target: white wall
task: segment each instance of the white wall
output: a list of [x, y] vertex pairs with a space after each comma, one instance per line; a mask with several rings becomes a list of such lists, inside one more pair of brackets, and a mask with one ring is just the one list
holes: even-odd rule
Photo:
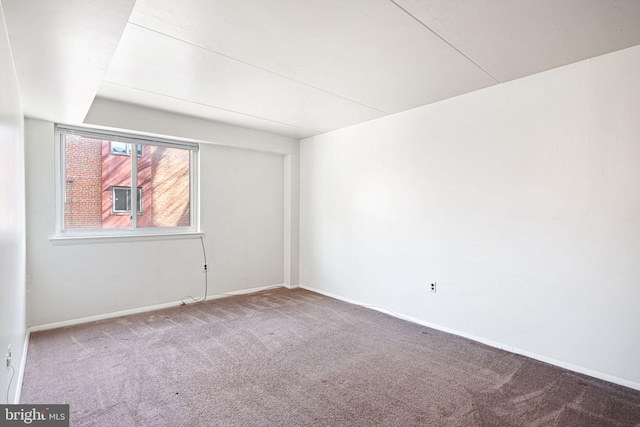
[[0, 380], [1, 387], [0, 402], [6, 403], [6, 392], [10, 378], [10, 371], [4, 369], [5, 357], [8, 346], [12, 346], [12, 364], [16, 371], [9, 394], [9, 402], [14, 403], [20, 368], [23, 357], [23, 350], [26, 331], [25, 306], [25, 263], [24, 184], [24, 145], [22, 109], [18, 85], [6, 31], [3, 11], [0, 3], [0, 201], [0, 276], [0, 355], [4, 372]]
[[98, 98], [94, 102], [84, 122], [90, 124], [172, 136], [207, 142], [218, 145], [248, 149], [262, 152], [278, 154], [284, 157], [284, 284], [290, 287], [298, 286], [299, 278], [299, 140], [247, 129], [143, 107], [125, 104], [114, 101]]
[[[384, 308], [413, 319], [640, 389], [640, 187], [640, 46], [305, 140], [301, 141], [300, 285]], [[438, 293], [429, 293], [428, 283], [436, 281]]]
[[[200, 145], [200, 183], [201, 223], [209, 266], [209, 295], [285, 283], [285, 159], [298, 149], [297, 141], [223, 125], [207, 126], [186, 117], [104, 101], [102, 110], [92, 109], [87, 120], [95, 124], [215, 142]], [[35, 326], [128, 310], [176, 301], [189, 294], [199, 298], [204, 291], [203, 256], [200, 241], [195, 239], [63, 245], [55, 245], [48, 239], [54, 235], [55, 216], [54, 177], [54, 123], [27, 118], [26, 126], [27, 194], [27, 258], [29, 309], [29, 324]]]

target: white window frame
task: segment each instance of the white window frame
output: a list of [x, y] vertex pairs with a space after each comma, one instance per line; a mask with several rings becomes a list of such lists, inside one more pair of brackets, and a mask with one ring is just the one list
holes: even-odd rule
[[[149, 135], [137, 134], [115, 130], [57, 124], [55, 128], [56, 194], [56, 221], [55, 234], [50, 240], [60, 242], [77, 240], [85, 242], [94, 238], [98, 241], [108, 241], [121, 238], [132, 238], [137, 241], [139, 237], [170, 238], [184, 236], [197, 237], [202, 235], [199, 228], [199, 143], [185, 140], [170, 139]], [[66, 181], [65, 136], [70, 134], [95, 139], [107, 140], [132, 144], [159, 146], [189, 150], [190, 154], [190, 196], [190, 226], [176, 227], [137, 227], [137, 217], [143, 213], [137, 212], [137, 198], [131, 198], [133, 216], [132, 214], [132, 228], [96, 229], [65, 229], [65, 215]], [[131, 188], [138, 188], [137, 175], [138, 156], [131, 156]]]

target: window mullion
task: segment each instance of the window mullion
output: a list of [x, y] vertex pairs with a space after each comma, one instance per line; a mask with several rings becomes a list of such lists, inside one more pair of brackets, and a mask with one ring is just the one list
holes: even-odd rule
[[132, 229], [135, 230], [139, 227], [137, 227], [138, 202], [137, 198], [138, 176], [137, 169], [138, 171], [138, 165], [137, 146], [136, 148], [131, 150], [132, 153], [130, 157], [131, 159], [131, 187], [130, 191], [131, 209], [131, 221]]

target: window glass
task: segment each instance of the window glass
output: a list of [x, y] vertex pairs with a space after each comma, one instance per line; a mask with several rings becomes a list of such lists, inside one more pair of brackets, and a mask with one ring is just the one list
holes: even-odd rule
[[[144, 146], [143, 155], [138, 162], [138, 183], [145, 191], [144, 214], [138, 217], [138, 227], [144, 228], [177, 227], [189, 226], [191, 217], [190, 188], [190, 154], [188, 150], [156, 146]], [[145, 196], [150, 193], [152, 197]]]
[[[112, 194], [111, 198], [112, 202], [112, 211], [116, 213], [131, 213], [131, 187], [112, 187]], [[138, 186], [137, 203], [137, 212], [140, 213], [142, 212], [142, 188]]]
[[112, 149], [113, 145], [110, 141], [84, 137], [77, 135], [65, 135], [65, 174], [64, 229], [95, 229], [118, 228], [132, 228], [131, 219], [127, 216], [113, 215], [112, 204], [112, 186], [131, 186], [131, 160], [129, 156], [113, 154]]
[[[126, 155], [131, 155], [131, 148], [132, 144], [127, 143], [118, 141], [111, 141], [111, 154]], [[137, 143], [137, 152], [138, 156], [142, 156], [142, 145]]]

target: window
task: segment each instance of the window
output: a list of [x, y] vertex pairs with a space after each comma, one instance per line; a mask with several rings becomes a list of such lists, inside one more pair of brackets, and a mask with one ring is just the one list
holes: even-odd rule
[[[197, 231], [197, 185], [196, 176], [198, 144], [132, 134], [62, 125], [57, 125], [57, 145], [59, 157], [58, 178], [58, 216], [57, 237], [154, 234], [190, 232]], [[134, 145], [138, 156], [130, 156]], [[132, 197], [134, 187], [138, 197]]]
[[[117, 213], [131, 213], [131, 188], [127, 187], [111, 186], [112, 194], [111, 198], [112, 212]], [[137, 187], [137, 212], [142, 214], [142, 187]]]
[[[124, 155], [131, 155], [131, 144], [126, 143], [117, 141], [111, 141], [111, 154]], [[142, 157], [142, 145], [137, 143], [137, 155]]]

